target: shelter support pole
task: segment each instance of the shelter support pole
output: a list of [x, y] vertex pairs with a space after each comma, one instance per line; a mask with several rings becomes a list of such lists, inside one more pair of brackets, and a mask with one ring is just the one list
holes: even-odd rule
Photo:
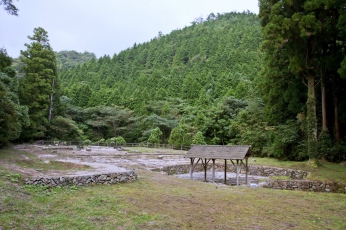
[[239, 160], [237, 160], [236, 171], [236, 183], [237, 187], [239, 184], [239, 173], [240, 169], [239, 164]]
[[207, 160], [205, 157], [204, 162], [205, 160], [204, 165], [204, 182], [208, 181], [207, 180]]
[[212, 180], [214, 184], [215, 181], [215, 159], [212, 159], [213, 164], [212, 169]]
[[246, 157], [246, 175], [245, 182], [247, 185], [248, 181], [248, 157]]
[[190, 163], [191, 161], [190, 166], [190, 177], [192, 181], [193, 178], [193, 170], [194, 158], [190, 158]]
[[226, 180], [227, 178], [226, 179], [227, 175], [227, 161], [225, 158], [224, 171], [224, 184], [226, 184]]

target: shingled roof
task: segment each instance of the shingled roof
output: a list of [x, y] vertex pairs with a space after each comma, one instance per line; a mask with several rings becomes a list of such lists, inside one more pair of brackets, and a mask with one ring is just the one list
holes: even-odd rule
[[197, 158], [218, 159], [240, 160], [242, 160], [251, 155], [251, 146], [245, 145], [228, 146], [218, 145], [194, 145], [187, 153], [185, 156], [187, 158]]

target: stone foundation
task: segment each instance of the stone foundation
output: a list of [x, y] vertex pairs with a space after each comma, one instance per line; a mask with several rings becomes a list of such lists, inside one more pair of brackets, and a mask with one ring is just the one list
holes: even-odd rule
[[304, 191], [323, 192], [342, 193], [346, 193], [346, 185], [341, 183], [331, 182], [312, 181], [304, 180], [271, 180], [264, 184], [263, 187], [268, 188], [284, 190], [297, 190]]
[[[287, 176], [293, 179], [304, 179], [308, 176], [308, 172], [298, 170], [278, 168], [272, 167], [252, 165], [249, 165], [249, 170], [248, 175], [264, 176], [268, 177], [273, 176]], [[180, 174], [184, 174], [189, 173], [190, 165], [176, 165], [172, 166], [167, 166], [160, 169], [156, 169], [155, 171], [162, 171], [167, 172], [168, 175]], [[224, 170], [224, 164], [215, 164], [215, 171], [219, 172]], [[227, 166], [227, 172], [231, 172], [236, 173], [236, 167], [231, 164]], [[201, 164], [197, 164], [194, 169], [195, 172], [199, 172], [204, 170]], [[212, 170], [212, 164], [208, 164], [207, 168], [208, 172]], [[241, 168], [241, 173], [246, 173], [245, 167], [243, 165]]]
[[42, 177], [30, 179], [25, 179], [25, 184], [39, 185], [52, 187], [72, 185], [85, 186], [104, 184], [111, 185], [109, 184], [124, 183], [134, 181], [138, 178], [134, 171], [117, 173], [99, 174], [94, 175], [76, 176], [71, 176], [51, 178], [46, 178]]
[[[267, 180], [263, 185], [263, 187], [268, 188], [284, 190], [293, 190], [308, 191], [319, 192], [346, 193], [346, 184], [339, 183], [333, 182], [313, 181], [305, 180], [309, 173], [305, 171], [272, 167], [265, 166], [249, 165], [249, 170], [248, 175], [252, 175], [269, 177], [276, 176], [287, 176], [293, 180]], [[179, 174], [185, 174], [189, 173], [190, 165], [176, 165], [164, 167], [160, 169], [156, 169], [156, 171], [162, 171], [167, 172], [168, 175]], [[215, 171], [224, 171], [224, 164], [215, 164]], [[231, 172], [235, 173], [236, 167], [231, 164], [227, 166], [227, 172]], [[201, 164], [197, 164], [194, 169], [194, 172], [200, 172], [204, 170]], [[246, 173], [245, 167], [243, 165], [241, 168], [241, 173], [244, 174]], [[212, 169], [212, 164], [208, 164], [208, 169], [209, 173]]]

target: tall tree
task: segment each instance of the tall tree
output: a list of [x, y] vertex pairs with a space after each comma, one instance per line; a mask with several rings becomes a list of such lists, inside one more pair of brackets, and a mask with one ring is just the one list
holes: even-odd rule
[[36, 139], [45, 137], [56, 106], [53, 102], [58, 102], [59, 97], [55, 96], [59, 91], [57, 81], [56, 60], [55, 55], [49, 43], [48, 34], [44, 29], [39, 27], [34, 29], [34, 36], [27, 36], [32, 42], [29, 44], [25, 44], [27, 50], [21, 52], [21, 57], [24, 64], [23, 71], [26, 76], [20, 80], [20, 99], [21, 103], [29, 108], [30, 126], [23, 133], [22, 137], [25, 139]]
[[13, 15], [18, 16], [18, 12], [19, 10], [12, 2], [14, 1], [10, 0], [0, 0], [0, 5], [4, 5], [4, 6], [5, 11], [9, 12], [7, 13]]
[[27, 111], [28, 111], [27, 107], [19, 104], [16, 86], [15, 82], [16, 80], [15, 71], [11, 67], [11, 58], [9, 58], [5, 49], [0, 49], [0, 148], [4, 145], [9, 141], [17, 139], [22, 131], [22, 127], [27, 126], [29, 122]]
[[[329, 92], [333, 92], [334, 106], [335, 139], [339, 142], [338, 106], [339, 108], [337, 87], [340, 77], [337, 72], [342, 64], [342, 60], [345, 55], [345, 36], [342, 35], [344, 22], [342, 18], [345, 13], [345, 1], [339, 0], [297, 0], [293, 1], [289, 0], [282, 1], [262, 0], [260, 3], [260, 16], [262, 20], [264, 42], [263, 46], [266, 52], [266, 76], [280, 75], [284, 81], [288, 80], [289, 76], [288, 72], [306, 81], [307, 89], [306, 116], [306, 122], [308, 142], [308, 151], [310, 158], [314, 158], [318, 157], [317, 151], [318, 133], [318, 128], [319, 118], [322, 117], [321, 122], [321, 134], [328, 133], [327, 119], [333, 113], [328, 113], [327, 108], [328, 86]], [[317, 95], [315, 87], [321, 81], [321, 97], [315, 96]], [[319, 107], [319, 98], [321, 98], [321, 108], [322, 114], [318, 117], [316, 113]], [[281, 63], [281, 69], [273, 68], [273, 63]]]
[[266, 58], [269, 63], [278, 57], [277, 53], [282, 53], [289, 58], [286, 67], [297, 76], [305, 78], [307, 82], [308, 91], [306, 104], [307, 108], [308, 150], [310, 158], [316, 158], [317, 134], [316, 99], [315, 93], [316, 75], [314, 68], [316, 65], [317, 51], [320, 47], [321, 23], [316, 17], [315, 12], [308, 10], [306, 4], [313, 4], [312, 1], [304, 1], [300, 0], [292, 1], [280, 1], [262, 0], [260, 3], [260, 16], [262, 20], [263, 32], [263, 46], [266, 51]]

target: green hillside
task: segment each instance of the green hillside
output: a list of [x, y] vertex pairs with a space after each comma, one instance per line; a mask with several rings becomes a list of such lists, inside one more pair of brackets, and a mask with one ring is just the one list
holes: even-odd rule
[[[70, 70], [62, 71], [60, 77], [68, 95], [73, 101], [75, 97], [83, 97], [83, 103], [78, 102], [74, 104], [84, 107], [100, 105], [114, 105], [123, 106], [139, 112], [150, 100], [165, 100], [169, 98], [181, 98], [191, 105], [198, 105], [198, 98], [204, 98], [209, 100], [208, 106], [226, 96], [233, 96], [239, 99], [254, 96], [254, 79], [260, 75], [262, 54], [260, 50], [261, 36], [260, 20], [255, 14], [230, 13], [216, 16], [211, 14], [205, 22], [196, 23], [180, 30], [176, 30], [167, 35], [160, 34], [149, 42], [142, 44], [135, 44], [130, 48], [112, 57], [105, 56], [99, 59], [74, 68]], [[76, 95], [74, 88], [89, 87], [93, 94], [83, 95]], [[89, 100], [85, 101], [87, 96]]]
[[82, 140], [86, 143], [95, 142], [148, 142], [154, 144], [166, 144], [178, 146], [189, 146], [193, 144], [212, 144], [216, 145], [237, 144], [251, 145], [255, 156], [268, 156], [286, 160], [325, 159], [336, 162], [346, 160], [346, 148], [344, 144], [346, 133], [346, 104], [344, 99], [346, 80], [346, 60], [345, 56], [346, 44], [344, 13], [341, 2], [330, 4], [291, 5], [282, 1], [272, 2], [262, 0], [260, 7], [260, 14], [256, 15], [249, 12], [238, 13], [210, 14], [206, 19], [198, 18], [188, 26], [165, 35], [160, 32], [150, 41], [133, 46], [111, 57], [105, 56], [97, 59], [93, 53], [70, 51], [54, 52], [48, 41], [48, 33], [42, 28], [35, 28], [30, 44], [26, 44], [27, 50], [21, 52], [21, 57], [13, 61], [7, 54], [5, 49], [1, 50], [1, 86], [5, 100], [2, 106], [10, 105], [3, 113], [0, 145], [4, 145], [10, 141], [32, 141], [40, 139], [59, 140]]
[[[146, 141], [152, 129], [159, 127], [163, 133], [161, 141], [167, 143], [172, 129], [176, 127], [182, 116], [190, 137], [188, 142], [170, 141], [186, 145], [191, 144], [192, 138], [197, 132], [201, 131], [208, 143], [219, 144], [227, 144], [232, 136], [229, 129], [230, 119], [234, 118], [239, 110], [247, 105], [246, 100], [257, 98], [256, 81], [260, 76], [262, 62], [260, 22], [257, 15], [249, 13], [228, 13], [226, 14], [211, 14], [205, 21], [193, 22], [191, 26], [176, 30], [167, 35], [159, 34], [149, 42], [142, 44], [134, 44], [132, 48], [127, 49], [112, 57], [105, 56], [61, 72], [60, 78], [64, 93], [68, 96], [71, 105], [67, 113], [76, 121], [77, 115], [82, 123], [87, 123], [88, 127], [84, 131], [90, 139], [94, 140], [102, 138], [106, 139], [115, 134], [120, 134], [130, 141]], [[102, 134], [94, 129], [100, 130], [99, 121], [108, 116], [99, 111], [108, 106], [109, 111], [119, 107], [132, 111], [123, 112], [136, 121], [122, 121], [128, 125], [121, 128], [122, 132], [104, 130]], [[98, 121], [94, 120], [89, 117], [97, 117]], [[89, 110], [98, 111], [96, 115]], [[92, 133], [89, 127], [93, 127]]]
[[[67, 111], [68, 116], [77, 123], [84, 133], [84, 138], [92, 140], [108, 139], [115, 136], [123, 136], [127, 142], [152, 141], [182, 145], [188, 145], [192, 143], [223, 144], [252, 144], [255, 155], [272, 156], [284, 159], [304, 160], [309, 156], [306, 140], [305, 121], [307, 94], [308, 88], [303, 84], [301, 79], [289, 71], [285, 71], [288, 58], [284, 55], [273, 60], [263, 57], [269, 57], [273, 51], [267, 49], [265, 55], [262, 48], [262, 31], [261, 22], [258, 16], [248, 12], [242, 13], [210, 14], [206, 20], [195, 21], [189, 26], [166, 35], [160, 33], [149, 42], [138, 44], [111, 57], [105, 56], [60, 72], [60, 78], [63, 91], [69, 104]], [[320, 151], [327, 151], [331, 160], [340, 160], [344, 158], [343, 147], [331, 148], [333, 145], [328, 135]], [[345, 125], [345, 119], [340, 119], [340, 126]], [[160, 132], [153, 132], [158, 127]], [[317, 93], [317, 101], [321, 99]], [[322, 104], [317, 104], [319, 110]], [[340, 110], [344, 108], [340, 103]], [[281, 68], [279, 73], [277, 67]]]

